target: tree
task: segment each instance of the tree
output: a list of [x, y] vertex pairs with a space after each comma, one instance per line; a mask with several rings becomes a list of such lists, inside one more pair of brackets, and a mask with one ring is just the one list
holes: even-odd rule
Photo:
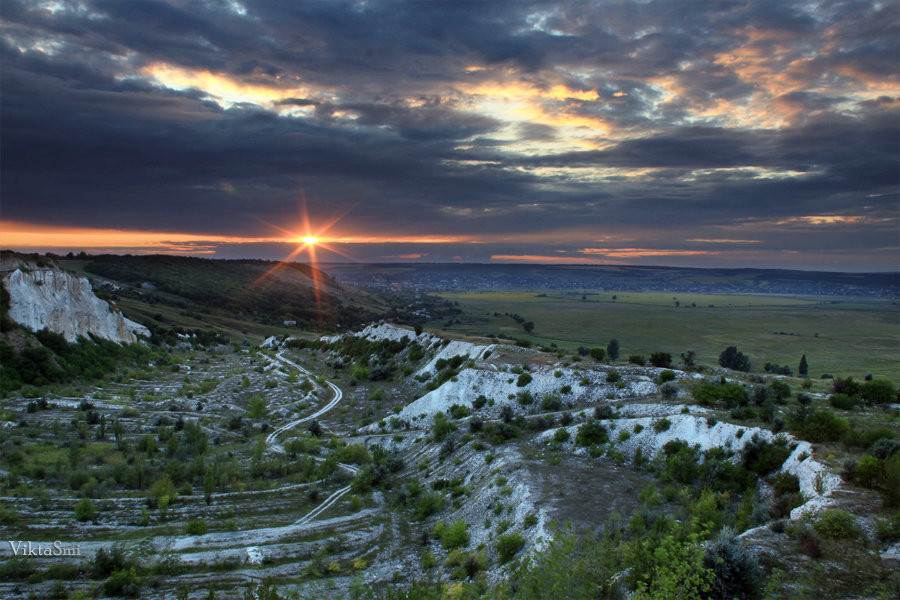
[[805, 354], [803, 354], [800, 361], [798, 369], [798, 374], [802, 377], [808, 377], [808, 365], [807, 360]]
[[261, 395], [254, 395], [249, 402], [248, 415], [253, 419], [257, 420], [265, 418], [267, 414], [267, 402]]
[[750, 370], [750, 359], [744, 354], [738, 351], [735, 346], [730, 346], [720, 354], [719, 359], [720, 366], [734, 370], [746, 372]]
[[896, 389], [891, 381], [885, 380], [872, 380], [864, 383], [860, 389], [860, 394], [867, 404], [885, 404], [895, 401], [897, 397]]
[[322, 428], [320, 424], [317, 420], [313, 420], [308, 427], [308, 432], [316, 437], [320, 437], [322, 434]]
[[96, 511], [90, 499], [85, 497], [79, 500], [75, 507], [75, 512], [76, 518], [80, 521], [86, 521], [92, 519], [94, 516]]
[[690, 367], [695, 366], [696, 356], [696, 352], [693, 350], [689, 350], [686, 352], [681, 354], [681, 358], [685, 366]]
[[590, 349], [590, 355], [594, 360], [599, 361], [603, 361], [605, 357], [606, 353], [603, 348], [596, 347]]
[[650, 355], [650, 362], [652, 366], [660, 368], [667, 368], [671, 366], [672, 357], [670, 353], [662, 352], [655, 352]]
[[611, 362], [615, 362], [619, 356], [619, 342], [616, 338], [612, 338], [608, 344], [606, 352], [609, 357]]
[[523, 328], [526, 333], [531, 333], [535, 326], [534, 322], [529, 321], [524, 323], [523, 324]]

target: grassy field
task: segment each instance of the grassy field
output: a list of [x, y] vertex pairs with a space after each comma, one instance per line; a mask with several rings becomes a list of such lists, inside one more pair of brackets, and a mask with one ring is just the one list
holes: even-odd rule
[[[810, 377], [817, 378], [823, 373], [861, 378], [868, 373], [900, 382], [900, 307], [887, 301], [867, 299], [777, 296], [673, 294], [626, 292], [558, 292], [534, 293], [493, 291], [442, 295], [447, 299], [458, 302], [463, 313], [453, 325], [435, 321], [430, 326], [472, 335], [504, 334], [538, 343], [554, 343], [564, 348], [583, 346], [605, 346], [611, 338], [619, 338], [622, 361], [632, 354], [648, 355], [655, 351], [667, 351], [677, 357], [687, 350], [695, 350], [701, 364], [716, 364], [719, 353], [728, 346], [735, 345], [752, 359], [755, 371], [761, 371], [766, 362], [788, 365], [796, 372], [802, 354], [807, 354]], [[515, 314], [536, 324], [530, 336], [526, 335], [521, 325], [504, 313]]]

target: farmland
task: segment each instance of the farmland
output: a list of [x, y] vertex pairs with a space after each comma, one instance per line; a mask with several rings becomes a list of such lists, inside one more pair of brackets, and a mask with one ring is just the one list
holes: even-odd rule
[[[680, 294], [636, 292], [490, 292], [442, 293], [444, 298], [458, 303], [463, 312], [452, 323], [434, 321], [428, 325], [463, 334], [508, 336], [548, 345], [554, 343], [563, 348], [604, 345], [612, 338], [620, 340], [622, 356], [663, 351], [676, 355], [694, 349], [700, 362], [714, 365], [719, 353], [729, 345], [736, 345], [753, 359], [754, 371], [761, 371], [766, 362], [788, 365], [796, 371], [801, 355], [806, 354], [813, 379], [825, 375], [862, 377], [870, 373], [900, 382], [900, 306], [887, 300], [796, 296]], [[521, 325], [508, 315], [517, 315], [536, 324], [531, 334], [526, 334]]]

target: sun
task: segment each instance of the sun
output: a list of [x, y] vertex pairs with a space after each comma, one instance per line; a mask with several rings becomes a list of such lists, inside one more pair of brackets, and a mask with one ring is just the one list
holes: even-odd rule
[[318, 242], [319, 238], [311, 236], [305, 236], [307, 237], [303, 237], [299, 240], [308, 245], [312, 245]]

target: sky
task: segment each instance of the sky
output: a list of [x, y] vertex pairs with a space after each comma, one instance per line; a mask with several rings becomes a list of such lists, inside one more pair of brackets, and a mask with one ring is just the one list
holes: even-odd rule
[[[853, 271], [900, 271], [900, 3], [799, 1], [463, 2], [216, 0], [126, 1], [0, 0], [0, 246], [24, 251], [170, 253], [220, 258], [286, 258], [371, 262], [522, 262], [778, 268]], [[299, 240], [308, 235], [320, 239], [313, 247]]]

